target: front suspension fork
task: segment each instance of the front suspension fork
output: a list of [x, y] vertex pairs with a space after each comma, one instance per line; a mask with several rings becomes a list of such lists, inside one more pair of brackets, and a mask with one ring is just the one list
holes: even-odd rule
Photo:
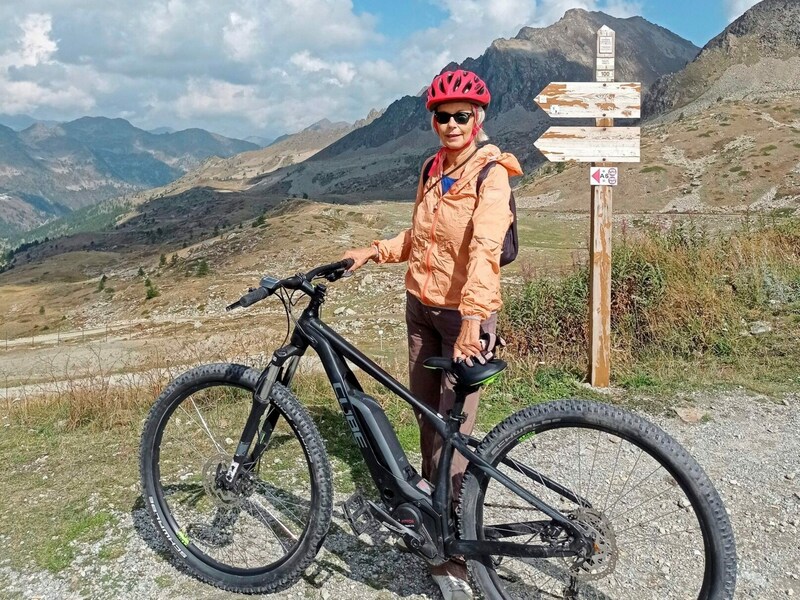
[[[281, 371], [281, 365], [273, 358], [269, 365], [260, 376], [253, 394], [252, 406], [237, 447], [236, 452], [225, 475], [225, 481], [230, 487], [241, 470], [251, 470], [262, 454], [268, 443], [278, 418], [278, 410], [270, 403], [269, 398], [273, 387]], [[261, 428], [261, 432], [251, 454], [247, 455], [252, 445], [263, 416], [269, 407], [269, 412]]]

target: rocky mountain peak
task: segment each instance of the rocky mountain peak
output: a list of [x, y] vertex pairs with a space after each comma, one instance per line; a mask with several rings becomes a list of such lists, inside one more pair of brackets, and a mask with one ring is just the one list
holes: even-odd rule
[[800, 85], [800, 0], [762, 0], [707, 43], [695, 60], [680, 72], [664, 76], [649, 91], [643, 102], [644, 113], [648, 117], [679, 110], [686, 114], [692, 114], [724, 100], [762, 99], [794, 94]]
[[742, 38], [750, 38], [757, 44], [761, 56], [784, 54], [784, 50], [800, 48], [800, 2], [796, 0], [762, 0], [728, 26], [722, 33], [709, 41], [703, 51], [720, 48], [730, 53], [736, 53]]
[[336, 129], [341, 129], [349, 126], [349, 124], [345, 122], [331, 122], [328, 118], [324, 118], [320, 120], [305, 128], [306, 131], [330, 131]]

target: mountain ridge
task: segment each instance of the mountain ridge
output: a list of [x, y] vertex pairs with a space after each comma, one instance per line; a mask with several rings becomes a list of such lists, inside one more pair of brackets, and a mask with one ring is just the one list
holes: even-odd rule
[[[542, 28], [522, 28], [515, 38], [497, 39], [478, 57], [447, 65], [442, 71], [458, 67], [476, 71], [486, 82], [495, 97], [487, 112], [486, 129], [492, 140], [505, 150], [515, 153], [527, 169], [542, 163], [542, 158], [531, 142], [550, 124], [550, 118], [535, 106], [533, 99], [550, 81], [588, 81], [594, 78], [596, 30], [605, 24], [617, 31], [617, 76], [618, 80], [641, 81], [646, 88], [664, 73], [680, 69], [700, 51], [690, 42], [639, 17], [620, 19], [599, 12], [571, 9], [555, 24]], [[406, 95], [391, 103], [380, 118], [329, 145], [303, 163], [276, 170], [259, 182], [265, 193], [306, 194], [331, 202], [344, 196], [366, 197], [370, 195], [388, 199], [408, 198], [414, 193], [421, 161], [438, 147], [438, 142], [429, 129], [429, 116], [419, 96]]]
[[[228, 156], [259, 148], [256, 144], [230, 138], [195, 128], [170, 133], [154, 134], [137, 128], [125, 119], [102, 117], [82, 117], [66, 123], [37, 122], [18, 132], [0, 124], [0, 192], [3, 200], [0, 204], [0, 233], [34, 227], [62, 212], [62, 208], [75, 209], [112, 197], [164, 184], [199, 166], [203, 161], [214, 155]], [[46, 207], [60, 207], [50, 212]]]
[[680, 72], [666, 75], [657, 81], [645, 96], [643, 104], [644, 116], [649, 119], [675, 111], [692, 114], [710, 107], [721, 100], [756, 100], [794, 93], [800, 90], [800, 3], [796, 0], [763, 0], [747, 11], [706, 44], [695, 59]]

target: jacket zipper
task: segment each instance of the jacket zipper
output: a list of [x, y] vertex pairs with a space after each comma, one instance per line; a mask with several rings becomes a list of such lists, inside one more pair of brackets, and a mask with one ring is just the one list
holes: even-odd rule
[[439, 199], [433, 210], [434, 215], [431, 227], [430, 240], [430, 244], [426, 254], [425, 262], [427, 271], [426, 278], [421, 291], [421, 299], [424, 305], [428, 302], [426, 295], [427, 288], [431, 274], [430, 258], [435, 240], [435, 230], [438, 219], [438, 210], [441, 203], [441, 199]]

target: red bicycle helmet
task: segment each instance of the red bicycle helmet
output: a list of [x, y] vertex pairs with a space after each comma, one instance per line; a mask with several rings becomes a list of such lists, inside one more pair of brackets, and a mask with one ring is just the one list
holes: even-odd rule
[[426, 108], [430, 111], [440, 104], [452, 101], [466, 101], [485, 107], [490, 103], [491, 96], [485, 82], [474, 73], [463, 70], [443, 72], [434, 78], [427, 91], [427, 97]]

